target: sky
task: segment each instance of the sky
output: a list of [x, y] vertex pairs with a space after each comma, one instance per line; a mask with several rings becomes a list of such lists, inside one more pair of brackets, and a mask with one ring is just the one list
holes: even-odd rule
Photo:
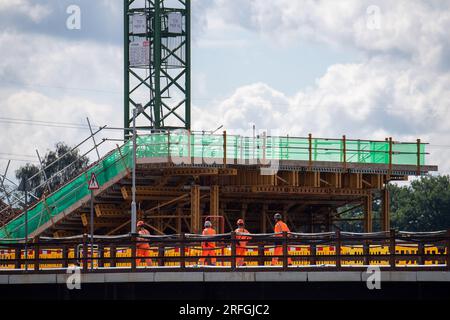
[[[429, 143], [427, 163], [439, 166], [441, 173], [450, 173], [450, 63], [450, 1], [389, 0], [271, 0], [192, 0], [193, 29], [192, 42], [192, 74], [193, 129], [210, 130], [222, 125], [229, 130], [250, 129], [254, 123], [258, 129], [276, 130], [282, 134], [335, 138], [344, 135], [356, 139], [381, 139], [392, 137], [397, 141], [414, 141], [418, 138]], [[61, 140], [73, 146], [89, 135], [86, 118], [94, 125], [122, 126], [123, 63], [122, 0], [0, 0], [0, 172], [5, 170], [8, 159], [13, 159], [8, 176], [12, 179], [14, 169], [28, 162], [37, 163], [36, 149], [43, 154]], [[80, 29], [67, 29], [68, 10], [73, 4], [80, 8]], [[119, 142], [110, 141], [102, 145], [101, 153], [111, 149]], [[121, 137], [121, 132], [108, 131], [108, 137]]]

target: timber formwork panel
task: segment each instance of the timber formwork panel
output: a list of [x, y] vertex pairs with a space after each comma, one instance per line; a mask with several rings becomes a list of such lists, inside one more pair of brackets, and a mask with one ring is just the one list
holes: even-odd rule
[[379, 174], [363, 174], [362, 178], [363, 188], [372, 189], [376, 189], [381, 190], [383, 186], [384, 180], [384, 176]]
[[320, 187], [320, 172], [314, 171], [309, 171], [307, 172], [302, 172], [300, 173], [299, 186], [309, 187], [318, 188]]
[[342, 182], [341, 175], [342, 177], [341, 173], [321, 173], [320, 175], [320, 179], [321, 187], [326, 187], [341, 188], [341, 180]]
[[298, 186], [299, 184], [299, 175], [298, 171], [281, 171], [278, 175], [282, 180], [282, 181], [288, 185], [293, 186]]
[[344, 173], [342, 179], [342, 185], [344, 188], [361, 189], [362, 189], [363, 185], [362, 178], [362, 173]]

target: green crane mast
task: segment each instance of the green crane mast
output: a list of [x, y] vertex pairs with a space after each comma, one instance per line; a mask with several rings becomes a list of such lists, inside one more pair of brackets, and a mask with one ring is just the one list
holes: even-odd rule
[[124, 0], [124, 128], [130, 128], [133, 121], [133, 109], [141, 105], [136, 118], [138, 128], [158, 130], [185, 129], [189, 130], [191, 125], [191, 97], [190, 93], [191, 73], [190, 38], [191, 23], [190, 18], [190, 0]]

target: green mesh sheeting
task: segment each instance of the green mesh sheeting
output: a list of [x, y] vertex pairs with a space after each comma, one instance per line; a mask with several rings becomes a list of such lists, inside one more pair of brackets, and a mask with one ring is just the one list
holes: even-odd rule
[[[137, 158], [154, 158], [171, 156], [175, 162], [177, 157], [190, 157], [207, 159], [214, 158], [222, 160], [226, 154], [226, 159], [235, 159], [243, 161], [253, 159], [282, 160], [298, 160], [309, 161], [310, 157], [314, 161], [324, 161], [375, 164], [390, 164], [390, 143], [385, 141], [340, 140], [336, 139], [315, 139], [288, 137], [261, 137], [253, 138], [230, 135], [224, 135], [190, 134], [184, 131], [165, 133], [137, 137]], [[48, 221], [91, 193], [87, 187], [88, 181], [92, 172], [96, 173], [100, 185], [105, 184], [126, 170], [132, 168], [132, 142], [129, 141], [119, 149], [114, 150], [84, 173], [55, 192], [44, 201], [40, 202], [28, 211], [28, 229], [30, 234]], [[425, 145], [414, 143], [401, 143], [393, 142], [392, 147], [392, 164], [399, 165], [425, 165]], [[24, 227], [24, 216], [21, 215], [0, 229], [0, 238], [21, 238], [25, 236]]]
[[[28, 229], [30, 234], [52, 218], [65, 210], [78, 201], [90, 194], [87, 185], [92, 172], [96, 174], [99, 184], [102, 185], [107, 182], [132, 165], [132, 153], [128, 142], [120, 150], [116, 150], [110, 153], [94, 166], [90, 168], [84, 173], [52, 194], [43, 201], [40, 202], [28, 211]], [[24, 214], [13, 220], [0, 230], [0, 238], [21, 238], [25, 236], [24, 224], [25, 220]], [[119, 155], [123, 154], [123, 158]]]

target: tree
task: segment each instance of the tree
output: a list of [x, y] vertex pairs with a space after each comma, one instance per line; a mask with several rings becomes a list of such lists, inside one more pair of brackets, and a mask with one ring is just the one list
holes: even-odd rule
[[400, 230], [409, 231], [433, 231], [446, 229], [450, 229], [450, 176], [427, 176], [420, 179], [413, 181], [410, 186], [399, 187], [395, 185], [389, 186], [390, 192], [391, 206], [392, 226]]
[[19, 168], [16, 172], [16, 177], [19, 182], [19, 186], [20, 185], [22, 184], [24, 180], [27, 180], [27, 186], [28, 190], [32, 190], [40, 186], [41, 182], [41, 178], [39, 174], [38, 173], [40, 169], [35, 165], [27, 163], [26, 165]]
[[49, 151], [45, 156], [43, 161], [46, 175], [49, 179], [49, 185], [51, 190], [53, 190], [76, 177], [87, 167], [89, 160], [87, 157], [81, 157], [78, 149], [73, 150], [67, 145], [61, 142], [56, 144], [56, 151]]
[[[28, 163], [16, 170], [16, 177], [20, 182], [23, 178], [28, 179], [28, 188], [33, 191], [36, 197], [40, 198], [49, 187], [51, 191], [57, 190], [56, 189], [77, 176], [87, 167], [89, 160], [86, 156], [81, 156], [78, 149], [71, 150], [73, 149], [63, 142], [60, 142], [55, 145], [55, 150], [47, 152], [42, 160], [45, 173], [37, 174], [41, 168], [33, 164]], [[46, 178], [48, 179], [46, 184]]]
[[[400, 186], [393, 184], [389, 185], [391, 218], [391, 226], [396, 229], [403, 231], [411, 231], [415, 232], [426, 231], [434, 231], [450, 229], [450, 176], [426, 176], [412, 182], [407, 186]], [[341, 229], [346, 231], [363, 232], [363, 226], [361, 222], [349, 220], [337, 223]], [[347, 219], [360, 218], [364, 215], [360, 207], [342, 214], [341, 218]], [[381, 205], [380, 200], [376, 199], [373, 205], [373, 217], [381, 217]], [[375, 220], [373, 223], [374, 230], [380, 230], [379, 220]], [[351, 206], [341, 208], [341, 212], [351, 208]], [[380, 195], [375, 195], [376, 198]]]

